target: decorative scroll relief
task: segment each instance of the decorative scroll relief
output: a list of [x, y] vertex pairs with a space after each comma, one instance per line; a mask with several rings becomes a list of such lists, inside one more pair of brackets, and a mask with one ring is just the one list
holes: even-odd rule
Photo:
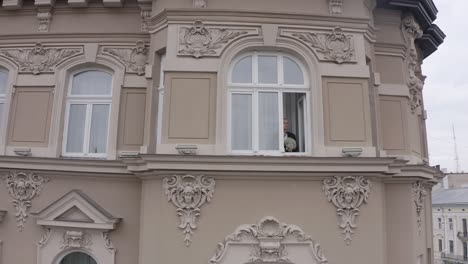
[[144, 41], [137, 41], [134, 48], [117, 48], [105, 47], [102, 49], [102, 53], [112, 56], [116, 58], [122, 62], [126, 67], [128, 71], [135, 72], [139, 75], [145, 75], [145, 69], [148, 59], [148, 50], [145, 45]]
[[89, 250], [92, 243], [92, 239], [91, 235], [86, 233], [87, 232], [79, 231], [65, 231], [63, 235], [63, 239], [61, 249], [65, 249], [64, 250], [72, 248], [77, 249], [83, 248]]
[[197, 228], [197, 220], [201, 213], [200, 209], [204, 204], [212, 199], [215, 189], [215, 179], [203, 176], [196, 176], [188, 175], [182, 176], [176, 175], [174, 176], [165, 178], [163, 181], [163, 187], [168, 198], [177, 208], [177, 214], [180, 219], [180, 223], [179, 228], [183, 230], [185, 236], [184, 240], [187, 247], [192, 241], [193, 230]]
[[41, 176], [34, 173], [29, 173], [12, 171], [7, 175], [1, 178], [4, 184], [5, 184], [10, 194], [13, 199], [13, 204], [16, 210], [16, 214], [17, 228], [22, 231], [27, 220], [29, 209], [32, 205], [32, 201], [35, 197], [39, 195], [45, 183], [49, 182], [49, 179]]
[[50, 238], [52, 232], [51, 228], [47, 227], [44, 227], [44, 233], [43, 235], [37, 244], [38, 246], [39, 247], [43, 247], [46, 243], [47, 245], [47, 243]]
[[409, 73], [407, 82], [409, 87], [410, 101], [410, 106], [412, 113], [415, 113], [418, 108], [422, 105], [422, 91], [424, 83], [423, 79], [417, 75], [417, 72], [420, 72], [418, 58], [418, 54], [415, 43], [416, 39], [421, 37], [423, 33], [419, 25], [415, 19], [413, 15], [408, 14], [403, 17], [401, 26], [404, 37], [407, 44], [409, 46], [407, 51], [408, 65], [408, 73]]
[[[305, 263], [309, 264], [324, 263], [328, 263], [322, 251], [321, 246], [304, 233], [302, 229], [297, 226], [281, 223], [274, 217], [268, 216], [260, 220], [258, 224], [246, 225], [239, 226], [235, 232], [225, 238], [224, 241], [218, 244], [216, 252], [209, 262], [209, 264], [215, 264], [222, 263], [225, 258], [233, 257], [239, 263], [283, 263], [287, 264], [292, 263], [300, 264]], [[236, 252], [230, 252], [230, 248], [234, 248], [235, 245]], [[289, 254], [293, 252], [298, 254]]]
[[322, 188], [326, 195], [329, 201], [333, 203], [337, 209], [337, 214], [340, 220], [339, 223], [339, 227], [343, 230], [342, 232], [345, 236], [344, 240], [348, 246], [352, 240], [351, 236], [354, 232], [354, 230], [357, 226], [356, 219], [359, 214], [359, 208], [363, 203], [367, 203], [371, 185], [369, 180], [362, 176], [350, 176], [340, 177], [334, 176], [323, 181], [323, 186]]
[[110, 238], [110, 232], [102, 232], [102, 237], [104, 241], [106, 248], [110, 253], [114, 254], [116, 253], [116, 249], [112, 242]]
[[424, 206], [424, 202], [427, 195], [427, 191], [426, 190], [423, 182], [422, 181], [418, 181], [414, 183], [413, 183], [412, 187], [413, 191], [413, 199], [416, 209], [417, 218], [418, 234], [421, 234], [422, 228], [422, 213]]
[[64, 61], [83, 52], [81, 48], [46, 48], [40, 43], [36, 43], [33, 48], [14, 48], [16, 49], [8, 48], [4, 48], [0, 49], [0, 56], [6, 57], [10, 59], [19, 65], [21, 72], [31, 72], [36, 75], [45, 72], [53, 72], [55, 66]]
[[197, 58], [208, 56], [214, 57], [219, 56], [227, 45], [238, 38], [253, 34], [258, 35], [258, 29], [234, 29], [210, 27], [205, 26], [202, 21], [195, 21], [191, 27], [181, 27], [179, 33], [180, 36], [178, 54], [180, 56], [191, 56]]
[[353, 35], [346, 35], [341, 28], [335, 27], [331, 32], [327, 33], [304, 32], [289, 30], [281, 30], [280, 36], [297, 39], [303, 42], [313, 50], [321, 61], [332, 61], [339, 64], [346, 63], [356, 63], [355, 55], [355, 51], [353, 43]]

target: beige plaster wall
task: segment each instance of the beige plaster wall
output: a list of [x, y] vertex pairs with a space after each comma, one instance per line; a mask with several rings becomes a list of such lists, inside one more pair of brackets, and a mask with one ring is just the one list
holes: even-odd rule
[[121, 105], [121, 109], [119, 119], [119, 134], [118, 138], [119, 142], [118, 147], [119, 150], [128, 150], [139, 151], [140, 146], [144, 145], [145, 125], [145, 117], [147, 97], [146, 93], [146, 89], [138, 88], [122, 88]]
[[357, 220], [358, 225], [350, 246], [346, 246], [341, 230], [338, 226], [335, 207], [327, 200], [322, 190], [322, 183], [319, 179], [315, 181], [305, 180], [274, 180], [248, 179], [240, 180], [216, 178], [216, 189], [212, 201], [201, 208], [201, 215], [198, 222], [198, 226], [193, 235], [193, 243], [188, 247], [184, 245], [182, 230], [178, 228], [179, 220], [177, 216], [175, 206], [169, 202], [163, 191], [161, 179], [145, 180], [142, 187], [141, 246], [141, 264], [162, 263], [207, 263], [214, 254], [218, 243], [222, 242], [224, 238], [234, 232], [241, 224], [256, 224], [263, 216], [273, 216], [285, 223], [297, 225], [321, 245], [325, 255], [331, 263], [385, 263], [384, 207], [383, 185], [378, 181], [373, 181], [368, 204], [363, 205], [360, 209], [360, 214]]
[[325, 134], [325, 138], [326, 144], [336, 146], [371, 146], [371, 136], [370, 113], [369, 102], [368, 81], [364, 79], [338, 78], [323, 78], [323, 94]]
[[[111, 239], [118, 251], [116, 255], [116, 263], [137, 263], [138, 259], [139, 235], [140, 191], [140, 182], [129, 178], [113, 177], [96, 177], [91, 174], [57, 175], [50, 175], [41, 173], [40, 175], [48, 177], [51, 181], [46, 183], [40, 196], [32, 200], [32, 205], [30, 209], [32, 213], [40, 211], [73, 189], [78, 189], [83, 191], [96, 202], [114, 216], [119, 217], [123, 219], [116, 230], [111, 233]], [[36, 220], [33, 216], [29, 215], [23, 231], [19, 232], [16, 227], [15, 214], [15, 210], [12, 203], [12, 199], [8, 193], [4, 184], [0, 184], [0, 208], [8, 210], [6, 217], [0, 225], [0, 239], [3, 243], [2, 263], [20, 263], [29, 264], [36, 263], [36, 244], [41, 238], [43, 234], [42, 227], [36, 225]]]
[[406, 118], [407, 118], [408, 106], [407, 100], [403, 97], [380, 96], [380, 117], [382, 121], [383, 147], [389, 154], [406, 154], [408, 149], [407, 123]]
[[[329, 15], [329, 8], [328, 1], [319, 1], [295, 0], [288, 2], [288, 4], [281, 0], [259, 0], [255, 1], [241, 0], [236, 1], [222, 0], [214, 1], [207, 0], [207, 9], [222, 9], [241, 10], [252, 11], [271, 12], [294, 13], [308, 13], [325, 15]], [[349, 17], [368, 17], [368, 12], [363, 2], [359, 0], [344, 1], [343, 8], [343, 15]], [[192, 1], [180, 0], [158, 0], [153, 5], [153, 12], [157, 13], [161, 11], [165, 8], [192, 8]]]
[[11, 116], [9, 124], [9, 144], [16, 146], [47, 146], [50, 126], [52, 106], [53, 106], [54, 88], [52, 87], [16, 87], [13, 96], [12, 101]]
[[205, 144], [214, 143], [216, 126], [215, 122], [216, 110], [216, 74], [212, 73], [196, 73], [168, 72], [165, 76], [166, 86], [167, 92], [164, 99], [164, 112], [162, 134], [163, 142], [168, 143], [196, 143]]

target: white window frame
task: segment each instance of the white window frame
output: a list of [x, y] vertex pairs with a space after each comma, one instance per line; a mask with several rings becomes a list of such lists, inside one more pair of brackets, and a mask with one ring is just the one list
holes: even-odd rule
[[[259, 150], [258, 121], [258, 96], [259, 92], [278, 92], [278, 109], [279, 135], [283, 134], [283, 93], [300, 93], [305, 94], [305, 102], [310, 102], [310, 83], [305, 66], [296, 58], [284, 52], [249, 52], [245, 53], [233, 60], [229, 68], [228, 81], [228, 96], [227, 125], [228, 139], [227, 143], [229, 153], [237, 155], [269, 155], [278, 156], [289, 155], [300, 156], [307, 155], [311, 152], [310, 145], [310, 107], [309, 103], [305, 103], [304, 116], [304, 128], [305, 152], [285, 152], [284, 147], [284, 138], [279, 136], [279, 150]], [[252, 150], [232, 150], [232, 118], [232, 94], [252, 94]], [[258, 77], [258, 56], [273, 56], [277, 57], [277, 84], [268, 84], [260, 83]], [[248, 56], [252, 56], [252, 83], [232, 83], [232, 77], [233, 69], [238, 62]], [[297, 63], [302, 72], [304, 83], [299, 85], [295, 84], [285, 84], [284, 79], [283, 58], [285, 57]]]
[[[113, 85], [114, 77], [112, 72], [99, 68], [86, 68], [72, 73], [69, 78], [67, 90], [66, 105], [65, 117], [62, 147], [62, 156], [67, 157], [79, 157], [102, 158], [107, 158], [109, 150], [109, 142], [110, 122], [112, 110]], [[88, 71], [99, 71], [107, 73], [112, 76], [112, 82], [110, 85], [111, 90], [109, 95], [72, 95], [71, 93], [74, 77], [79, 74]], [[108, 105], [109, 109], [107, 123], [107, 136], [106, 149], [105, 153], [89, 153], [89, 143], [90, 137], [93, 105]], [[83, 146], [83, 152], [67, 152], [67, 146], [70, 110], [70, 106], [76, 104], [86, 105], [86, 113]]]

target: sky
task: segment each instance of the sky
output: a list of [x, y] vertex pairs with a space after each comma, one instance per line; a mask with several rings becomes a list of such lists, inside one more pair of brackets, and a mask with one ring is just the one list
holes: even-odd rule
[[468, 27], [467, 11], [468, 5], [468, 0], [434, 0], [439, 12], [434, 23], [438, 25], [447, 36], [437, 51], [424, 60], [422, 68], [423, 74], [427, 76], [423, 92], [425, 107], [427, 114], [426, 124], [427, 128], [429, 151], [430, 165], [441, 165], [441, 168], [446, 168], [448, 172], [458, 172], [455, 160], [455, 147], [452, 130], [454, 126], [459, 163], [459, 172], [463, 171], [468, 172], [468, 45], [468, 36], [465, 32]]

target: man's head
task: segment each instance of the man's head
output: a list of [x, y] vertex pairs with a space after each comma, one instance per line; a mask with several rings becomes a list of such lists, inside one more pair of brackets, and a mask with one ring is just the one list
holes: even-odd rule
[[289, 124], [287, 119], [285, 118], [283, 118], [283, 128], [284, 132], [287, 132], [289, 127]]

